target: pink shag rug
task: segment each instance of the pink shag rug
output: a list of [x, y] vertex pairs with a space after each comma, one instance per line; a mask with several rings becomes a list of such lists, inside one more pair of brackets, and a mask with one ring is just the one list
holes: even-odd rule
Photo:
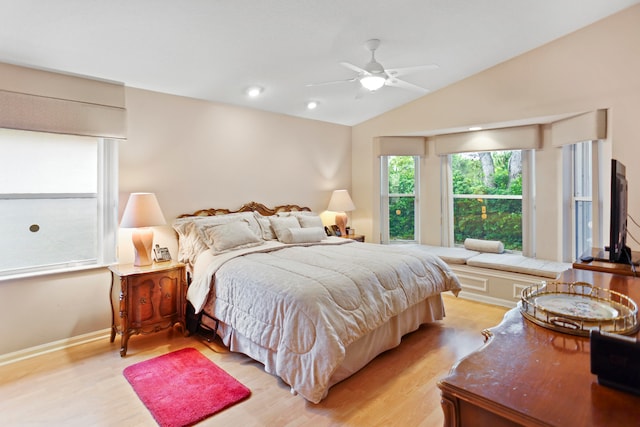
[[186, 348], [132, 365], [124, 369], [123, 374], [160, 426], [165, 427], [190, 426], [250, 396], [250, 390], [220, 368], [194, 348]]

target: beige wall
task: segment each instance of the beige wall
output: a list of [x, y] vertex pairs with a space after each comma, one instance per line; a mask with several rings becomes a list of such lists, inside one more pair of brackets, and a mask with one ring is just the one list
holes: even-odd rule
[[[265, 112], [136, 89], [127, 88], [128, 140], [120, 144], [120, 213], [124, 209], [129, 193], [136, 191], [155, 191], [167, 222], [179, 215], [204, 208], [238, 208], [246, 202], [255, 201], [271, 206], [292, 203], [307, 206], [320, 213], [326, 210], [332, 190], [339, 188], [350, 188], [351, 174], [351, 131], [349, 127]], [[120, 260], [133, 259], [126, 230], [121, 230], [121, 237]], [[157, 231], [159, 242], [168, 244], [174, 257], [176, 252], [170, 227]]]
[[[640, 216], [640, 169], [633, 167], [633, 159], [640, 158], [640, 131], [637, 126], [640, 108], [640, 6], [636, 6], [558, 40], [389, 112], [353, 128], [353, 186], [354, 202], [358, 208], [353, 214], [353, 226], [373, 240], [379, 236], [379, 173], [378, 160], [373, 157], [373, 139], [378, 136], [436, 134], [439, 130], [517, 121], [540, 117], [595, 110], [602, 108], [609, 110], [609, 134], [603, 150], [626, 162], [630, 188], [629, 204], [630, 214], [636, 218]], [[559, 213], [561, 208], [560, 187], [561, 168], [560, 149], [551, 147], [546, 137], [542, 149], [536, 152], [536, 256], [558, 260], [561, 256], [560, 228]], [[440, 244], [440, 161], [429, 146], [428, 153], [422, 163], [421, 226], [423, 243]]]
[[[290, 203], [308, 206], [319, 212], [326, 210], [332, 190], [351, 187], [351, 129], [347, 127], [168, 95], [135, 89], [126, 88], [128, 139], [119, 146], [120, 214], [124, 208], [129, 193], [135, 191], [155, 191], [167, 221], [172, 221], [177, 215], [208, 207], [239, 208], [244, 202], [257, 201], [269, 206]], [[25, 279], [0, 281], [0, 337], [0, 355], [103, 330], [110, 326], [111, 318], [108, 294], [111, 277], [105, 268], [75, 273], [49, 275]], [[171, 248], [172, 255], [176, 257], [176, 243], [172, 229], [168, 226], [156, 231], [156, 241]], [[133, 262], [132, 248], [127, 231], [122, 230], [119, 251], [120, 262]]]

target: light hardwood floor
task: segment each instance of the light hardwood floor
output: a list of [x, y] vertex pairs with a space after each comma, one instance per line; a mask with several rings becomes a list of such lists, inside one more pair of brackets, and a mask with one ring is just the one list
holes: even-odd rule
[[201, 422], [198, 426], [419, 426], [429, 427], [442, 426], [444, 419], [440, 405], [440, 394], [436, 381], [445, 376], [454, 363], [483, 344], [482, 329], [498, 325], [507, 309], [445, 296], [446, 318], [406, 336], [400, 346], [379, 356], [354, 376], [332, 387], [327, 398], [319, 404], [310, 404], [301, 397], [291, 395], [288, 387], [275, 377], [264, 372], [261, 365], [242, 355], [230, 353], [218, 342], [210, 343], [191, 337], [184, 337], [178, 329], [130, 338], [127, 357], [119, 356], [119, 336], [113, 344], [107, 339], [81, 345], [0, 367], [0, 424], [6, 426], [155, 426], [155, 422], [122, 375], [123, 369], [131, 364], [186, 347], [194, 347], [252, 390], [250, 398]]

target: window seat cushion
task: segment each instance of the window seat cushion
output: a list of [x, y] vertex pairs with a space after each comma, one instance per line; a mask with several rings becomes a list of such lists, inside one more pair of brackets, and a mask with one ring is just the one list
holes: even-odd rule
[[571, 264], [567, 263], [525, 257], [521, 255], [504, 253], [502, 254], [482, 253], [467, 260], [466, 265], [501, 270], [531, 275], [540, 277], [557, 278], [559, 274], [568, 269], [571, 268]]
[[438, 257], [447, 264], [466, 264], [468, 260], [480, 254], [480, 252], [466, 249], [462, 247], [444, 247], [438, 246], [418, 245], [422, 250]]

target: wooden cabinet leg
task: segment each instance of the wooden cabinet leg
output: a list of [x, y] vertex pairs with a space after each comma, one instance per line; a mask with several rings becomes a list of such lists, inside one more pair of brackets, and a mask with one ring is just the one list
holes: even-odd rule
[[121, 346], [120, 353], [121, 357], [125, 357], [126, 355], [127, 350], [128, 342], [130, 335], [128, 332], [123, 332], [121, 340]]
[[444, 424], [445, 427], [459, 427], [460, 423], [458, 416], [458, 402], [456, 398], [446, 395], [442, 392], [441, 404], [445, 419]]

